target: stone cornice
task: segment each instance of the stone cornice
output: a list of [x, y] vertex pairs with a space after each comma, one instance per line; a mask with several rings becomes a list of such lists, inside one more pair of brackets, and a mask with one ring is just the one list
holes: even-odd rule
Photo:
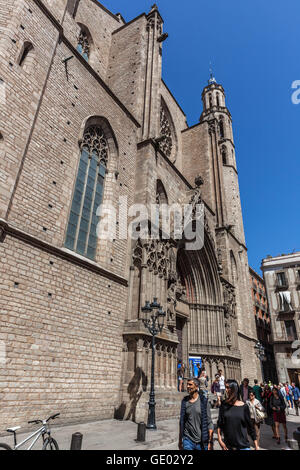
[[6, 236], [8, 235], [36, 248], [65, 260], [102, 276], [123, 286], [128, 287], [128, 280], [109, 271], [101, 267], [94, 262], [64, 248], [58, 247], [55, 246], [21, 230], [13, 226], [3, 219], [0, 219], [0, 233], [1, 235], [0, 240], [3, 242]]
[[203, 122], [210, 114], [215, 115], [215, 113], [222, 113], [227, 115], [230, 119], [232, 122], [232, 117], [230, 112], [229, 112], [228, 108], [219, 106], [212, 106], [212, 107], [208, 109], [203, 111], [200, 117], [200, 122]]

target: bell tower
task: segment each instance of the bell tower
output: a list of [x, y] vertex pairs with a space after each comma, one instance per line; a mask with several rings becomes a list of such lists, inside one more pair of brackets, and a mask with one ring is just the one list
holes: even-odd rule
[[241, 243], [245, 243], [239, 187], [232, 127], [232, 117], [226, 105], [225, 91], [222, 85], [218, 83], [210, 70], [210, 78], [202, 93], [203, 109], [200, 119], [200, 123], [208, 122], [211, 141], [211, 154], [215, 185], [216, 199], [218, 207], [216, 208], [218, 226], [229, 226], [234, 234]]

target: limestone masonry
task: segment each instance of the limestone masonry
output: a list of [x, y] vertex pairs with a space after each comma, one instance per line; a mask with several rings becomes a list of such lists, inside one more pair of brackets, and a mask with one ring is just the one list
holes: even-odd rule
[[[257, 339], [251, 296], [247, 251], [245, 243], [231, 115], [226, 106], [224, 88], [212, 76], [202, 93], [203, 109], [199, 123], [188, 128], [185, 115], [161, 77], [163, 48], [166, 37], [163, 20], [156, 6], [126, 24], [120, 14], [113, 14], [95, 0], [0, 0], [0, 230], [1, 290], [0, 343], [7, 354], [0, 362], [0, 433], [8, 426], [25, 425], [28, 420], [60, 412], [62, 423], [113, 418], [145, 420], [147, 416], [151, 363], [151, 338], [141, 319], [144, 304], [156, 297], [167, 313], [164, 329], [157, 339], [155, 384], [158, 420], [177, 416], [181, 395], [177, 390], [177, 360], [188, 364], [190, 356], [202, 356], [210, 379], [220, 367], [228, 378], [261, 378], [260, 365], [254, 349]], [[96, 233], [98, 204], [110, 201], [118, 212], [120, 197], [128, 197], [128, 204], [205, 203], [205, 241], [202, 250], [187, 251], [181, 239], [138, 240], [123, 239], [118, 236], [120, 227], [116, 226], [116, 238], [109, 240], [99, 240]]]

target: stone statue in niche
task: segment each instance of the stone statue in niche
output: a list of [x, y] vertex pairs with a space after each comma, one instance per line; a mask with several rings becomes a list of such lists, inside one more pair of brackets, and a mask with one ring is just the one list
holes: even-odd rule
[[167, 293], [167, 324], [169, 328], [173, 331], [176, 325], [176, 310], [175, 312], [177, 302], [176, 297], [176, 283], [172, 281], [169, 285]]
[[187, 294], [185, 285], [183, 285], [179, 277], [178, 278], [176, 284], [176, 293], [177, 299], [183, 301], [187, 301]]
[[231, 346], [232, 342], [231, 341], [231, 327], [229, 322], [227, 320], [225, 323], [226, 345], [228, 346]]
[[169, 250], [169, 280], [175, 282], [177, 281], [177, 271], [176, 267], [177, 255], [177, 251], [175, 247], [171, 247]]

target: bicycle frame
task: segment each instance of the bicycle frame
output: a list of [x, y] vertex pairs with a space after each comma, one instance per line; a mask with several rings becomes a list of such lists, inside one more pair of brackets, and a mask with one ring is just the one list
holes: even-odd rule
[[[16, 450], [19, 448], [35, 436], [37, 436], [36, 437], [27, 449], [27, 450], [31, 450], [41, 435], [43, 436], [43, 435], [47, 433], [50, 434], [49, 430], [46, 424], [47, 423], [43, 423], [43, 426], [29, 436], [21, 442], [18, 445], [16, 442], [16, 435], [15, 437], [15, 441], [14, 450]], [[44, 442], [44, 437], [43, 440]]]

